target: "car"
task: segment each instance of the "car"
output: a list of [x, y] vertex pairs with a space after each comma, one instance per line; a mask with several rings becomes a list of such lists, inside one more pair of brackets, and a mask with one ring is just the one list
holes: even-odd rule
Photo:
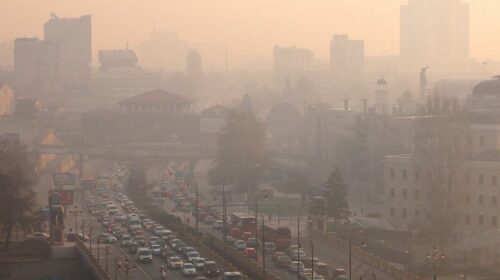
[[243, 276], [240, 272], [236, 272], [232, 271], [234, 272], [224, 272], [223, 279], [224, 280], [243, 280]]
[[204, 221], [207, 225], [211, 225], [215, 222], [215, 218], [211, 216], [207, 216]]
[[177, 256], [172, 256], [167, 258], [167, 267], [171, 269], [180, 269], [182, 267], [183, 263], [182, 259]]
[[256, 248], [258, 248], [258, 243], [256, 238], [252, 237], [250, 238], [248, 238], [246, 242], [247, 247]]
[[103, 234], [99, 234], [98, 239], [100, 242], [110, 244], [115, 243], [117, 240], [118, 239], [110, 234], [106, 233], [101, 233]]
[[223, 221], [221, 220], [217, 220], [212, 224], [212, 228], [216, 230], [219, 230], [223, 228]]
[[243, 254], [247, 257], [251, 259], [252, 259], [256, 260], [257, 258], [257, 252], [255, 248], [252, 248], [248, 247], [243, 250]]
[[290, 257], [295, 261], [299, 261], [299, 260], [301, 261], [306, 258], [306, 255], [304, 251], [302, 250], [296, 250], [298, 251], [294, 251], [296, 252], [290, 255]]
[[278, 256], [276, 260], [276, 265], [279, 267], [287, 267], [289, 266], [291, 262], [291, 258], [288, 256], [284, 254], [279, 256]]
[[161, 246], [158, 244], [152, 244], [150, 247], [150, 248], [152, 252], [152, 254], [157, 256], [161, 254]]
[[202, 270], [204, 266], [205, 262], [205, 259], [201, 257], [196, 257], [191, 259], [192, 263], [193, 263], [197, 270]]
[[193, 259], [196, 258], [200, 257], [200, 254], [199, 253], [195, 251], [190, 251], [192, 252], [188, 252], [185, 254], [186, 258], [189, 262], [193, 262]]
[[293, 261], [289, 264], [288, 269], [289, 271], [293, 273], [294, 272], [300, 272], [304, 271], [305, 268], [303, 263], [298, 261]]
[[30, 239], [34, 239], [38, 240], [49, 241], [50, 239], [50, 235], [44, 232], [34, 232], [30, 237]]
[[132, 241], [132, 237], [128, 235], [125, 234], [121, 236], [120, 242], [120, 246], [125, 247], [125, 246], [129, 246], [130, 245]]
[[314, 270], [319, 274], [326, 277], [329, 276], [330, 272], [330, 267], [325, 263], [319, 262], [314, 264]]
[[214, 261], [206, 261], [203, 267], [203, 272], [205, 276], [210, 277], [214, 277], [219, 276], [220, 272], [219, 268], [216, 262]]
[[128, 249], [129, 247], [129, 252], [131, 253], [135, 253], [140, 246], [140, 245], [137, 241], [133, 241], [129, 244]]
[[153, 261], [153, 257], [152, 252], [149, 248], [141, 247], [137, 249], [136, 254], [136, 261], [139, 263], [152, 263]]
[[195, 266], [191, 263], [185, 263], [182, 265], [181, 272], [183, 276], [196, 276], [196, 270]]
[[277, 261], [278, 257], [285, 255], [287, 255], [283, 252], [281, 251], [277, 251], [273, 253], [271, 257], [272, 261], [275, 262]]
[[273, 254], [276, 250], [276, 246], [274, 242], [264, 242], [264, 249], [266, 254]]
[[233, 237], [229, 235], [227, 235], [226, 238], [226, 243], [231, 245], [235, 243], [236, 241], [237, 240]]
[[236, 249], [240, 250], [244, 250], [247, 246], [246, 247], [246, 242], [243, 240], [237, 240], [234, 244], [234, 245], [236, 248]]

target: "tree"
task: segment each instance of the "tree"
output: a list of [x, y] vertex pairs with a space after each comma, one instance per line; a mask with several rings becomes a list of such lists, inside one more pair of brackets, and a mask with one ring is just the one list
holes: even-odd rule
[[301, 195], [301, 206], [304, 206], [306, 203], [307, 194], [309, 190], [309, 183], [311, 176], [311, 168], [309, 167], [305, 169], [300, 169], [298, 168], [291, 170], [287, 173], [286, 179], [282, 186], [282, 191], [294, 193], [297, 193]]
[[331, 174], [329, 178], [326, 183], [326, 212], [327, 216], [334, 219], [334, 229], [336, 232], [337, 226], [337, 222], [340, 220], [346, 220], [350, 213], [348, 203], [348, 186], [345, 182], [340, 170], [337, 167]]
[[434, 94], [428, 98], [426, 105], [422, 109], [422, 115], [416, 123], [415, 143], [416, 147], [417, 162], [423, 176], [424, 185], [428, 194], [428, 209], [430, 214], [426, 223], [420, 225], [423, 232], [430, 234], [435, 245], [445, 247], [453, 239], [458, 221], [461, 214], [459, 206], [464, 190], [464, 178], [463, 173], [467, 155], [466, 139], [468, 134], [468, 125], [467, 114], [457, 99], [448, 97], [438, 94]]
[[218, 140], [218, 152], [216, 158], [216, 164], [210, 173], [210, 180], [211, 184], [235, 184], [236, 190], [242, 193], [245, 193], [253, 189], [258, 183], [259, 177], [267, 163], [268, 160], [265, 146], [266, 132], [264, 124], [256, 119], [254, 115], [247, 112], [234, 110], [228, 113], [225, 126]]
[[6, 235], [5, 247], [8, 248], [13, 230], [16, 226], [21, 226], [25, 228], [32, 224], [39, 223], [32, 217], [35, 217], [34, 210], [36, 195], [32, 188], [37, 179], [34, 167], [29, 158], [26, 146], [16, 141], [7, 141], [3, 140], [0, 144], [0, 221], [2, 228]]

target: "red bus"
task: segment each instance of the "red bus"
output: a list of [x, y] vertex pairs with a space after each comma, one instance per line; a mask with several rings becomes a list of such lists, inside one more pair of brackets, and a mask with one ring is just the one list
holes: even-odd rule
[[262, 228], [260, 238], [262, 241], [262, 232], [264, 235], [264, 242], [274, 242], [276, 246], [276, 249], [281, 251], [286, 249], [290, 246], [291, 242], [291, 231], [289, 227], [280, 225], [272, 224], [265, 224]]
[[256, 232], [256, 220], [254, 215], [251, 215], [247, 213], [243, 213], [239, 212], [240, 213], [232, 213], [231, 216], [231, 230], [233, 233], [233, 229], [238, 229], [239, 233], [235, 235], [239, 235], [233, 237], [238, 238], [240, 237], [238, 236], [245, 232], [250, 232], [253, 234], [257, 233]]

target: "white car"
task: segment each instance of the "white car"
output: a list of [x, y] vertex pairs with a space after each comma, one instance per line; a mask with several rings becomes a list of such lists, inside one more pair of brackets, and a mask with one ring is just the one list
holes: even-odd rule
[[242, 250], [246, 249], [247, 245], [246, 247], [246, 242], [243, 240], [237, 240], [234, 244], [234, 246], [237, 248], [235, 249]]
[[196, 274], [196, 270], [195, 266], [191, 263], [184, 263], [182, 267], [182, 275], [185, 276], [195, 276]]
[[201, 257], [195, 257], [197, 258], [192, 258], [192, 262], [196, 268], [198, 270], [204, 269], [203, 268], [205, 264], [205, 259]]
[[153, 244], [149, 247], [151, 247], [152, 254], [155, 255], [160, 255], [161, 251], [161, 246], [158, 244]]
[[188, 252], [186, 253], [186, 257], [189, 262], [194, 262], [192, 261], [196, 258], [199, 258], [200, 256], [198, 252], [194, 251], [190, 252]]
[[133, 241], [132, 240], [131, 236], [127, 235], [123, 235], [121, 236], [120, 245], [122, 246], [126, 246], [131, 245], [129, 244]]
[[153, 262], [153, 258], [151, 250], [149, 248], [141, 247], [142, 248], [138, 248], [136, 252], [136, 261], [140, 263], [151, 263]]

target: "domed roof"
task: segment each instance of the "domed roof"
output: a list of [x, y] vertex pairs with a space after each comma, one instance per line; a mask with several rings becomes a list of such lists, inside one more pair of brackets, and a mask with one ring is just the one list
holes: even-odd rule
[[377, 85], [387, 85], [387, 81], [384, 79], [382, 78], [377, 81]]
[[284, 101], [286, 102], [281, 102], [274, 105], [271, 109], [267, 116], [267, 119], [271, 121], [295, 120], [301, 117], [299, 112], [295, 106], [292, 103]]
[[493, 79], [481, 82], [474, 87], [472, 94], [476, 96], [500, 96], [500, 76], [494, 76]]

